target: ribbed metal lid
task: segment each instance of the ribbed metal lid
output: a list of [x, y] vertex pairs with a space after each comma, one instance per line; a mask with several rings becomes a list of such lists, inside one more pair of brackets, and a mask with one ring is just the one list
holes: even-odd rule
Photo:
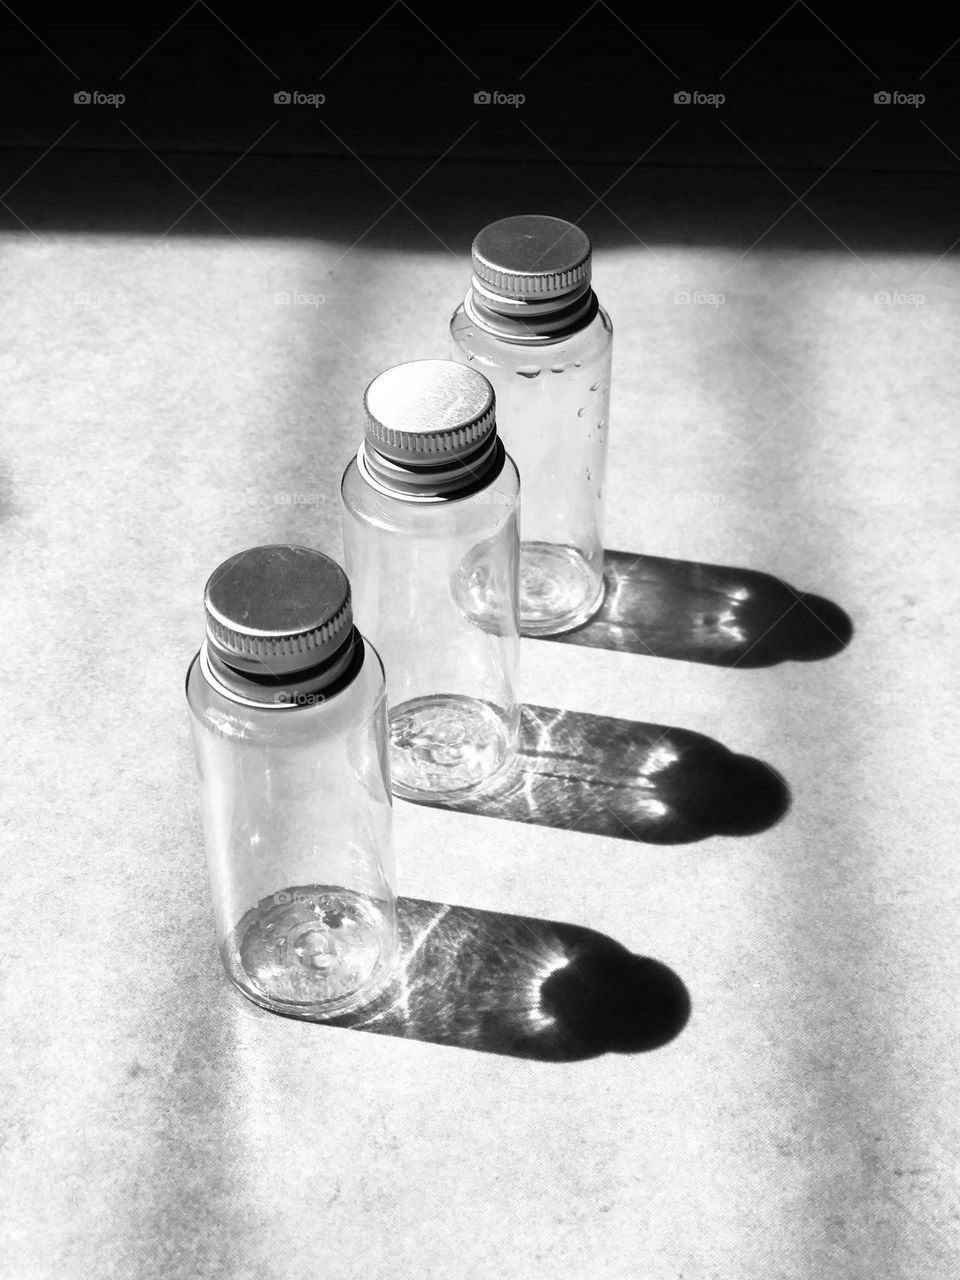
[[318, 551], [298, 545], [274, 544], [249, 548], [229, 558], [214, 571], [205, 586], [204, 601], [208, 644], [215, 654], [232, 669], [267, 676], [281, 677], [314, 668], [333, 658], [343, 647], [352, 632], [351, 592], [346, 574], [334, 560]]
[[482, 374], [456, 362], [443, 360], [418, 360], [389, 368], [371, 382], [365, 391], [366, 439], [379, 455], [394, 462], [422, 466], [439, 465], [475, 454], [495, 430], [495, 400], [492, 386]]
[[482, 229], [473, 241], [472, 256], [475, 280], [485, 290], [508, 299], [538, 301], [559, 298], [587, 288], [591, 277], [591, 244], [587, 235], [578, 227], [562, 219], [546, 215], [517, 215], [491, 223]]

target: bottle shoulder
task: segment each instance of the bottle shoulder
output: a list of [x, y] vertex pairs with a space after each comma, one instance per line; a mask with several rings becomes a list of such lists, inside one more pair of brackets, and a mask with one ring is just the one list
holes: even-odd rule
[[355, 678], [331, 697], [305, 700], [301, 703], [252, 705], [229, 698], [209, 682], [204, 674], [198, 653], [189, 666], [186, 681], [186, 696], [190, 712], [197, 725], [215, 736], [240, 742], [258, 742], [276, 746], [301, 746], [310, 741], [335, 737], [379, 714], [385, 704], [385, 680], [383, 664], [374, 646], [364, 638], [364, 657]]
[[340, 490], [342, 499], [346, 500], [353, 495], [358, 484], [363, 482], [358, 469], [356, 453], [354, 454], [344, 469], [341, 478]]
[[398, 522], [402, 524], [405, 518], [402, 512], [402, 506], [395, 497], [382, 493], [367, 482], [359, 467], [355, 454], [345, 469], [341, 483], [341, 499], [346, 533], [351, 519], [388, 529]]
[[513, 494], [519, 493], [520, 488], [520, 478], [519, 469], [515, 461], [509, 452], [505, 451], [503, 468], [494, 482], [501, 491]]
[[595, 363], [608, 355], [612, 344], [613, 326], [610, 316], [600, 303], [586, 326], [562, 337], [520, 341], [488, 331], [473, 320], [462, 302], [454, 312], [449, 327], [455, 357], [484, 373], [488, 367], [521, 367], [539, 364]]
[[441, 537], [453, 531], [465, 531], [472, 525], [479, 527], [489, 524], [491, 505], [511, 505], [520, 488], [519, 472], [516, 463], [504, 448], [500, 468], [481, 489], [475, 489], [460, 496], [455, 494], [438, 501], [422, 502], [401, 494], [384, 494], [366, 481], [354, 457], [344, 472], [341, 489], [344, 517], [345, 542], [349, 546], [357, 526], [374, 528], [387, 533], [400, 533], [428, 537]]

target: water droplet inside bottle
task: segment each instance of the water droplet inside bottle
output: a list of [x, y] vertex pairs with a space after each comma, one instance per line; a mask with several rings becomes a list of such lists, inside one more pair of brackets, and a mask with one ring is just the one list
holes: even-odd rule
[[555, 364], [551, 366], [551, 371], [554, 373], [564, 373], [566, 366], [562, 364]]
[[325, 930], [318, 927], [309, 929], [300, 935], [294, 944], [294, 950], [301, 963], [316, 969], [328, 966], [332, 961], [332, 944]]
[[599, 381], [592, 384], [589, 389], [592, 392], [597, 391], [601, 385]]
[[581, 418], [585, 415], [587, 411], [586, 407], [581, 407], [577, 412], [577, 416]]
[[433, 735], [436, 741], [446, 746], [458, 746], [465, 740], [466, 732], [463, 721], [454, 715], [447, 714], [437, 718], [432, 725]]
[[531, 379], [539, 376], [541, 370], [539, 365], [525, 365], [517, 368], [516, 372], [520, 376]]

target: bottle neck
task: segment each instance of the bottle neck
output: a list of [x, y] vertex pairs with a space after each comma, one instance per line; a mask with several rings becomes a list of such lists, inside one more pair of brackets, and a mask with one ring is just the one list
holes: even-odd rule
[[464, 300], [464, 310], [471, 322], [484, 331], [510, 342], [521, 344], [550, 343], [567, 338], [588, 326], [599, 312], [599, 301], [589, 283], [559, 299], [509, 299], [494, 293], [474, 276]]
[[366, 483], [384, 496], [415, 502], [438, 503], [471, 496], [490, 485], [502, 471], [506, 456], [502, 442], [494, 430], [474, 453], [438, 464], [403, 463], [384, 457], [368, 439], [362, 443], [357, 455], [357, 468]]
[[208, 684], [225, 698], [243, 705], [282, 710], [319, 704], [328, 701], [354, 681], [361, 670], [365, 654], [365, 643], [357, 627], [353, 627], [342, 648], [324, 663], [312, 668], [282, 676], [241, 671], [229, 665], [205, 638], [199, 654], [200, 669]]

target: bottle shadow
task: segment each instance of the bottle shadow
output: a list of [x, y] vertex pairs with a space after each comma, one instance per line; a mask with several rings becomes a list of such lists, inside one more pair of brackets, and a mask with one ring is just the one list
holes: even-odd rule
[[679, 728], [526, 704], [521, 707], [520, 744], [515, 762], [484, 791], [451, 799], [435, 793], [414, 802], [432, 807], [656, 844], [689, 843], [716, 835], [747, 836], [766, 830], [782, 818], [790, 806], [789, 788], [781, 775], [763, 761], [735, 753], [706, 735]]
[[542, 638], [562, 643], [731, 667], [758, 668], [786, 661], [816, 661], [832, 657], [850, 644], [854, 624], [842, 608], [824, 597], [796, 591], [772, 575], [758, 571], [611, 551], [604, 557], [605, 596], [601, 608], [589, 622], [566, 634]]
[[524, 1058], [556, 1062], [579, 1061], [609, 1052], [632, 1053], [658, 1049], [679, 1034], [688, 1020], [691, 1005], [686, 986], [672, 970], [658, 961], [634, 954], [607, 936], [581, 926], [402, 897], [398, 901], [400, 956], [397, 974], [379, 998], [365, 1008], [323, 1024]]

